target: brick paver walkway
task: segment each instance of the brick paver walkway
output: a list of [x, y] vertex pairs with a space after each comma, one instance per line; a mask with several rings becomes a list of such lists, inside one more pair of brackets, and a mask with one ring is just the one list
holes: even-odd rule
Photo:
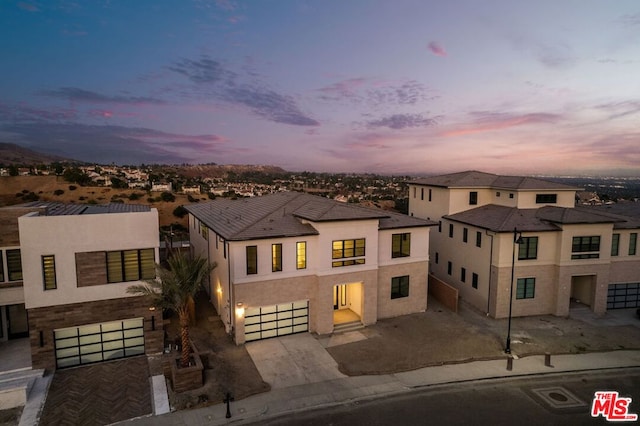
[[146, 355], [137, 357], [56, 371], [50, 387], [39, 425], [104, 425], [152, 413], [152, 407], [148, 365]]

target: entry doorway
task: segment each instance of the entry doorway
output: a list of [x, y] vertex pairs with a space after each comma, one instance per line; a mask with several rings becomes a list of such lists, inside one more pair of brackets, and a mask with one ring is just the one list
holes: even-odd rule
[[341, 284], [333, 286], [333, 298], [334, 320], [334, 325], [348, 323], [358, 321], [360, 323], [363, 309], [362, 304], [363, 298], [362, 294], [363, 288], [362, 283], [357, 282], [355, 283]]
[[24, 304], [6, 305], [7, 323], [7, 329], [8, 339], [12, 339], [28, 337], [29, 335], [27, 312]]
[[575, 306], [584, 305], [592, 308], [593, 306], [596, 279], [596, 275], [586, 275], [582, 276], [573, 276], [571, 279], [571, 305]]

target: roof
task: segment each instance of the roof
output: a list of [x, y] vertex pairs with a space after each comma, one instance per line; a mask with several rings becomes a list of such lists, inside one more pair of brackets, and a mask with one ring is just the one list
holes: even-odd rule
[[411, 184], [451, 188], [487, 188], [519, 190], [577, 190], [582, 189], [576, 187], [537, 178], [522, 176], [503, 176], [476, 171], [466, 171], [457, 173], [443, 175], [416, 179], [409, 182]]
[[281, 192], [258, 197], [235, 199], [217, 199], [209, 202], [192, 204], [184, 206], [189, 212], [226, 240], [243, 240], [310, 235], [318, 235], [317, 231], [310, 222], [326, 222], [364, 220], [379, 220], [379, 229], [389, 229], [424, 226], [434, 226], [434, 222], [391, 212], [338, 202], [330, 199], [298, 192]]
[[606, 215], [619, 220], [614, 226], [615, 229], [636, 229], [640, 228], [640, 202], [622, 202], [609, 205], [593, 206], [585, 206], [580, 208], [603, 215]]
[[43, 210], [41, 214], [43, 216], [77, 215], [96, 214], [122, 213], [141, 212], [147, 212], [151, 210], [150, 206], [145, 205], [120, 203], [98, 204], [68, 204], [57, 202], [36, 201], [19, 205], [20, 207], [37, 208]]
[[451, 215], [443, 216], [447, 219], [496, 232], [510, 232], [516, 229], [525, 232], [557, 231], [561, 229], [560, 225], [575, 224], [595, 224], [612, 223], [615, 227], [622, 226], [626, 221], [622, 218], [598, 213], [586, 208], [567, 208], [547, 206], [536, 209], [521, 209], [491, 204]]

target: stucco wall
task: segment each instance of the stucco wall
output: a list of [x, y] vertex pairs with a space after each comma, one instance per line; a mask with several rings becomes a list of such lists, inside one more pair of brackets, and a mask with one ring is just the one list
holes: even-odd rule
[[[428, 288], [427, 273], [427, 265], [424, 261], [407, 264], [380, 267], [378, 273], [378, 289], [377, 302], [378, 300], [377, 315], [378, 318], [386, 318], [426, 311], [427, 306], [427, 292]], [[391, 281], [393, 277], [405, 276], [409, 275], [409, 293], [407, 297], [391, 299]]]

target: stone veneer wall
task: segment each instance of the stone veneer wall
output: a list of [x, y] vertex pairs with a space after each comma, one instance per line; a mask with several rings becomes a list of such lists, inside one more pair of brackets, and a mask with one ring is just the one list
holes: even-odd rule
[[[29, 328], [32, 363], [32, 367], [52, 370], [56, 368], [54, 349], [54, 329], [133, 318], [144, 317], [145, 352], [148, 354], [159, 353], [163, 351], [164, 341], [162, 314], [160, 310], [149, 311], [150, 304], [147, 298], [143, 296], [122, 298], [38, 308], [28, 309]], [[155, 317], [155, 331], [152, 330], [152, 317]], [[40, 345], [40, 332], [43, 332], [43, 346]]]

